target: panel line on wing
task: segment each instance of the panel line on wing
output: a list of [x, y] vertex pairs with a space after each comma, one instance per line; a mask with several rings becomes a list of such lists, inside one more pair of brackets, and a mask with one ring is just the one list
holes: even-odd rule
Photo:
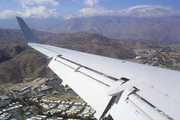
[[[70, 61], [66, 61], [68, 60], [61, 58], [63, 57], [57, 57], [53, 60], [55, 61], [59, 61], [58, 62], [63, 64], [67, 66], [68, 67], [69, 67], [74, 70], [76, 70], [74, 71], [85, 75], [93, 79], [94, 80], [95, 80], [100, 83], [106, 85], [108, 87], [110, 87], [110, 85], [104, 82], [101, 82], [104, 80], [99, 80], [100, 78], [99, 79], [97, 78], [98, 76], [102, 78], [103, 77], [103, 79], [109, 79], [105, 77], [99, 74], [94, 71], [91, 71], [91, 70], [84, 67], [85, 66], [80, 66], [79, 64], [73, 63]], [[93, 77], [93, 75], [96, 75], [96, 77]]]
[[99, 80], [87, 74], [80, 71], [77, 71], [95, 80], [98, 82], [99, 82], [109, 87], [111, 86], [107, 84], [102, 82]]
[[[44, 46], [41, 45], [37, 45], [37, 46], [50, 51], [54, 52], [59, 54], [60, 53], [54, 50], [50, 49], [49, 49]], [[62, 56], [61, 54], [60, 56]]]
[[106, 77], [115, 81], [119, 80], [119, 78], [116, 78], [103, 73], [88, 67], [75, 62], [65, 58], [61, 56], [60, 58], [61, 58], [75, 64], [85, 68], [98, 74], [106, 76]]
[[59, 60], [58, 61], [55, 57], [54, 61], [57, 61], [71, 68], [75, 70], [76, 69], [71, 66], [64, 63]]

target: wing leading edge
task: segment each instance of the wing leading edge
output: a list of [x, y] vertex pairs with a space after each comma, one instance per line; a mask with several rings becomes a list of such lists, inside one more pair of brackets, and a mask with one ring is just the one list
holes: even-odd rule
[[122, 119], [127, 120], [152, 120], [180, 119], [180, 115], [176, 112], [180, 111], [180, 99], [179, 90], [180, 80], [180, 76], [179, 72], [145, 65], [114, 59], [71, 50], [66, 49], [42, 44], [39, 41], [26, 24], [21, 18], [17, 17], [19, 23], [28, 45], [49, 57], [54, 57], [51, 61], [48, 66], [60, 77], [63, 79], [63, 85], [68, 84], [72, 89], [76, 91], [79, 95], [83, 99], [96, 110], [95, 117], [99, 119], [110, 114], [116, 120]]

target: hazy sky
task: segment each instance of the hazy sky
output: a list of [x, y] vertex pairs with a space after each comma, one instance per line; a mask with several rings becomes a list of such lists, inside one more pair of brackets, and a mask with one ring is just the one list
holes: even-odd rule
[[0, 0], [0, 19], [13, 18], [16, 16], [20, 16], [24, 18], [29, 18], [31, 17], [40, 18], [55, 17], [62, 16], [66, 18], [78, 17], [85, 16], [106, 15], [117, 16], [137, 16], [139, 17], [160, 16], [175, 15], [180, 16], [180, 0]]

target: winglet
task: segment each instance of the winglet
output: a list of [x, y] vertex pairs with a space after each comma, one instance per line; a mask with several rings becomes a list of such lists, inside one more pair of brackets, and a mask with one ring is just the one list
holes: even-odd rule
[[23, 20], [22, 18], [18, 17], [16, 17], [22, 31], [25, 38], [28, 44], [29, 43], [37, 43], [42, 44], [38, 39], [33, 33], [27, 25]]

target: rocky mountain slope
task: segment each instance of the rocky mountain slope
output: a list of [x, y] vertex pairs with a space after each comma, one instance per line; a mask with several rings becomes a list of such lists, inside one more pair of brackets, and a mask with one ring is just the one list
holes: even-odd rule
[[[45, 56], [38, 52], [28, 47], [20, 30], [14, 30], [0, 29], [1, 36], [0, 39], [0, 56], [8, 56], [6, 57], [9, 58], [5, 60], [4, 59], [0, 57], [0, 60], [4, 61], [0, 63], [0, 83], [10, 82], [14, 83], [19, 82], [25, 77], [35, 77], [33, 78], [42, 77], [52, 77], [56, 75], [53, 72], [47, 68], [46, 67], [48, 63], [47, 59]], [[131, 58], [135, 57], [135, 55], [132, 51], [132, 49], [137, 48], [141, 48], [158, 47], [155, 45], [142, 43], [138, 42], [134, 42], [121, 40], [116, 40], [110, 39], [99, 34], [82, 32], [80, 33], [70, 33], [66, 34], [66, 33], [57, 34], [32, 30], [42, 43], [55, 45], [58, 46], [71, 49], [105, 56], [112, 57], [119, 59], [124, 59]]]
[[15, 83], [20, 82], [24, 79], [22, 78], [29, 77], [37, 78], [40, 77], [52, 77], [54, 73], [48, 68], [46, 68], [47, 63], [46, 59], [43, 55], [36, 51], [31, 49], [27, 49], [16, 56], [12, 59], [4, 62], [0, 64], [0, 82], [3, 83], [9, 83], [7, 82]]
[[[130, 40], [141, 41], [179, 41], [180, 39], [179, 32], [180, 34], [180, 17], [175, 16], [167, 17], [126, 17], [104, 16], [96, 16], [94, 17], [86, 17], [76, 18], [65, 20], [59, 19], [61, 18], [43, 19], [25, 19], [26, 23], [32, 28], [37, 29], [43, 31], [47, 31], [55, 33], [63, 33], [86, 32], [97, 33], [107, 37], [109, 38], [118, 39]], [[16, 18], [12, 20], [0, 20], [0, 28], [19, 28]], [[1, 37], [1, 32], [0, 35]]]
[[63, 24], [52, 29], [51, 31], [54, 32], [58, 33], [67, 32], [77, 32], [84, 31], [94, 33], [98, 33], [107, 37], [117, 39], [131, 40], [142, 41], [173, 41], [180, 40], [179, 34], [180, 32], [180, 17], [173, 17], [153, 18], [145, 18], [125, 17], [104, 17], [101, 16], [97, 17], [81, 18], [71, 19], [67, 21]]
[[11, 58], [8, 54], [0, 50], [0, 63], [4, 62], [5, 61], [12, 59]]

